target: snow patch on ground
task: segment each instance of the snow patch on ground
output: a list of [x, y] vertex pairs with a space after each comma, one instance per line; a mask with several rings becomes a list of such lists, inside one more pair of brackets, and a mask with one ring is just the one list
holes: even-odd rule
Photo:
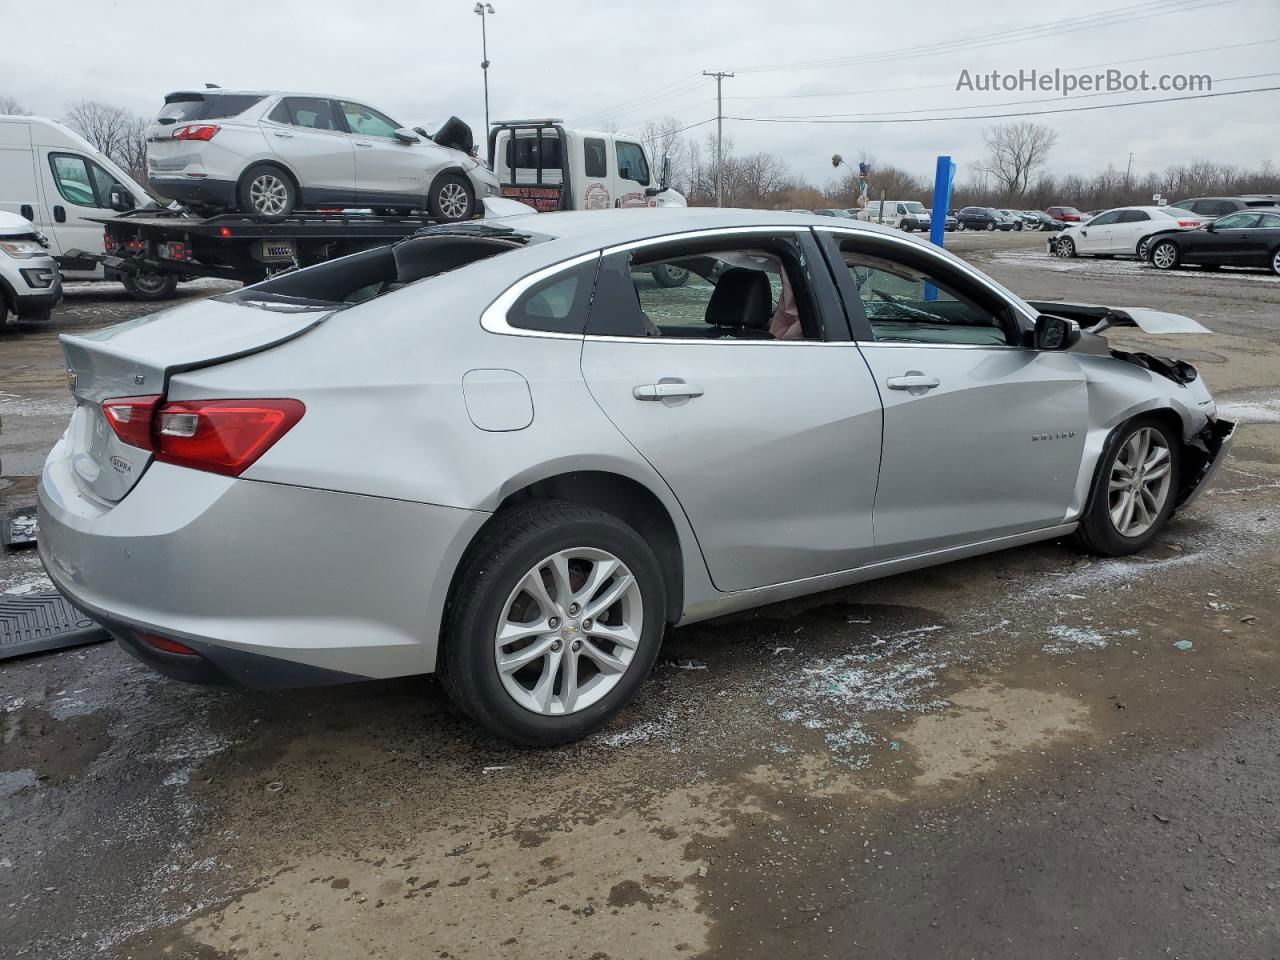
[[1218, 404], [1218, 413], [1222, 418], [1247, 423], [1280, 423], [1280, 398], [1251, 401], [1227, 402]]
[[1135, 637], [1139, 631], [1131, 629], [1106, 632], [1090, 627], [1075, 627], [1062, 624], [1049, 626], [1046, 632], [1053, 639], [1041, 647], [1043, 652], [1055, 655], [1105, 649], [1117, 637]]

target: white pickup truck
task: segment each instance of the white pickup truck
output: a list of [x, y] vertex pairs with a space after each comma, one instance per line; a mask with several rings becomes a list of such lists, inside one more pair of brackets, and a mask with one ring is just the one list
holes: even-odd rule
[[488, 140], [490, 166], [499, 179], [501, 195], [524, 203], [539, 211], [607, 209], [611, 208], [687, 206], [685, 198], [669, 186], [669, 162], [664, 158], [661, 171], [656, 171], [647, 150], [637, 138], [621, 134], [565, 128], [560, 120], [551, 118], [496, 122], [491, 127]]

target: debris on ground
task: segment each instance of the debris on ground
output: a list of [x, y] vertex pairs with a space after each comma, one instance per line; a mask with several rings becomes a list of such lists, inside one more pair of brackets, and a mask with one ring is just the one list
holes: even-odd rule
[[1192, 641], [1184, 639], [1175, 642], [1171, 645], [1175, 648], [1181, 651], [1190, 651], [1194, 645]]

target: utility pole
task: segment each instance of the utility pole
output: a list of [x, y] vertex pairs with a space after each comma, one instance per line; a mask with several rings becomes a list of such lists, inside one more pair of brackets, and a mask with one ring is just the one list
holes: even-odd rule
[[487, 56], [487, 39], [486, 16], [496, 13], [491, 3], [486, 3], [477, 2], [472, 11], [481, 17], [482, 27], [482, 67], [484, 83], [485, 121], [484, 139], [486, 143], [490, 124], [489, 117], [489, 96], [487, 74], [490, 62]]
[[722, 79], [734, 77], [734, 73], [718, 71], [703, 71], [703, 75], [715, 78], [717, 86], [717, 163], [716, 192], [716, 206], [721, 208], [723, 199], [723, 169], [722, 126], [723, 115], [722, 104]]
[[1127, 190], [1129, 188], [1131, 181], [1131, 175], [1134, 153], [1130, 151], [1128, 160], [1128, 164], [1126, 172], [1125, 185]]

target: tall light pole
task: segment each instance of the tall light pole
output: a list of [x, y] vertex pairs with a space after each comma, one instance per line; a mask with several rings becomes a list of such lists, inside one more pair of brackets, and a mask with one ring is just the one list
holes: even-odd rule
[[482, 27], [482, 67], [484, 82], [485, 124], [484, 136], [487, 142], [489, 127], [489, 97], [487, 77], [487, 72], [490, 64], [487, 54], [487, 40], [486, 17], [495, 13], [494, 8], [491, 3], [477, 2], [472, 11], [481, 17]]
[[717, 85], [717, 166], [716, 191], [716, 207], [722, 206], [723, 182], [722, 118], [723, 119], [721, 88], [723, 79], [735, 77], [733, 72], [703, 71], [703, 75], [715, 78]]

